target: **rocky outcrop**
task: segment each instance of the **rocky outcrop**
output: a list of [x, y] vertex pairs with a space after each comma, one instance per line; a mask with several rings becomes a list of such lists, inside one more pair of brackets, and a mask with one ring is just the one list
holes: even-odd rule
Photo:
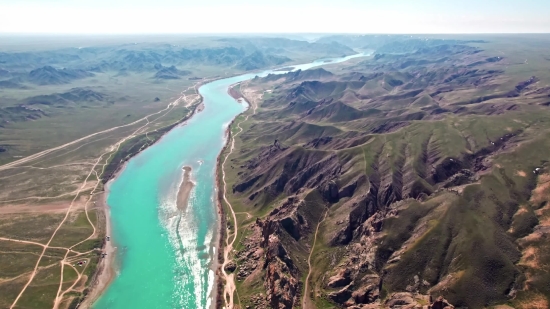
[[277, 156], [278, 154], [287, 149], [280, 144], [278, 140], [275, 140], [273, 144], [271, 145], [260, 148], [259, 154], [254, 158], [247, 162], [246, 168], [250, 170], [257, 168], [261, 163], [268, 162]]
[[418, 308], [422, 306], [416, 301], [411, 293], [405, 292], [401, 292], [399, 293], [395, 293], [388, 298], [385, 302], [385, 306], [386, 306], [390, 308]]
[[326, 200], [331, 203], [336, 203], [339, 199], [339, 190], [338, 186], [334, 180], [331, 180], [323, 185], [320, 189], [321, 193]]
[[327, 199], [334, 200], [338, 198], [338, 189], [335, 183], [330, 184], [333, 180], [337, 179], [341, 172], [342, 168], [337, 155], [333, 154], [328, 156], [324, 152], [310, 151], [305, 152], [301, 149], [294, 148], [290, 149], [284, 148], [277, 142], [269, 147], [264, 147], [257, 158], [248, 161], [246, 167], [250, 172], [242, 176], [243, 180], [233, 186], [233, 191], [241, 193], [251, 192], [247, 199], [255, 202], [259, 200], [259, 196], [266, 197], [261, 203], [267, 203], [273, 201], [275, 197], [284, 194], [291, 196], [297, 194], [300, 190], [318, 188], [334, 191], [332, 193], [327, 191]]
[[238, 184], [233, 187], [233, 193], [238, 192], [242, 192], [246, 190], [252, 186], [260, 177], [260, 175], [255, 176], [243, 182]]
[[351, 286], [348, 285], [337, 291], [331, 292], [328, 294], [328, 298], [337, 303], [343, 304], [347, 302], [350, 298], [352, 294]]
[[377, 285], [372, 284], [370, 285], [364, 286], [359, 288], [352, 293], [352, 297], [354, 302], [358, 304], [368, 304], [375, 303], [379, 298], [379, 290]]
[[333, 237], [331, 243], [334, 245], [342, 245], [347, 244], [354, 239], [354, 235], [357, 236], [356, 230], [379, 211], [377, 198], [375, 198], [376, 194], [376, 189], [371, 186], [370, 192], [365, 195], [349, 201], [350, 206], [350, 210], [347, 221], [342, 224], [344, 225]]
[[235, 271], [237, 266], [235, 262], [231, 261], [230, 262], [226, 264], [225, 269], [226, 272], [230, 272], [230, 273]]
[[269, 235], [281, 233], [281, 231], [285, 231], [296, 240], [300, 239], [302, 235], [309, 227], [304, 217], [298, 212], [299, 208], [304, 206], [304, 202], [293, 195], [286, 200], [278, 207], [271, 212], [266, 220], [258, 222], [262, 229], [262, 234], [263, 238], [262, 245], [266, 247]]
[[341, 287], [345, 286], [351, 283], [350, 273], [351, 273], [349, 269], [341, 269], [337, 274], [329, 278], [328, 287], [332, 288]]
[[297, 267], [280, 239], [281, 233], [286, 233], [294, 239], [298, 241], [309, 227], [304, 217], [299, 213], [299, 209], [304, 206], [304, 202], [296, 197], [290, 197], [278, 207], [274, 209], [264, 221], [258, 221], [258, 225], [261, 229], [262, 240], [261, 245], [266, 251], [264, 269], [266, 269], [265, 286], [268, 293], [267, 299], [273, 308], [293, 308], [294, 304], [298, 303], [299, 286], [299, 271]]
[[452, 305], [446, 300], [441, 296], [440, 295], [429, 307], [429, 309], [454, 309], [454, 306]]
[[289, 309], [293, 308], [295, 303], [299, 301], [297, 296], [299, 286], [297, 276], [297, 269], [277, 235], [271, 234], [268, 238], [266, 246], [266, 254], [264, 267], [266, 271], [265, 286], [267, 293], [267, 300], [273, 309]]
[[281, 239], [293, 239], [297, 241], [309, 230], [309, 226], [305, 218], [300, 214], [300, 210], [304, 205], [303, 201], [294, 196], [285, 200], [264, 219], [258, 219], [249, 229], [247, 236], [243, 242], [244, 249], [237, 253], [239, 264], [237, 271], [237, 280], [246, 280], [252, 273], [259, 274], [261, 269], [264, 273], [262, 280], [266, 291], [265, 297], [256, 295], [248, 300], [257, 308], [266, 308], [289, 309], [295, 307], [299, 303], [301, 286], [299, 269], [295, 262], [290, 255], [285, 244]]
[[284, 187], [284, 191], [289, 194], [296, 193], [299, 189], [304, 187], [309, 188], [314, 188], [323, 184], [328, 183], [339, 175], [341, 168], [336, 155], [331, 155], [331, 156], [314, 164], [307, 166], [303, 169], [297, 172], [294, 177], [292, 177]]
[[347, 197], [352, 197], [356, 191], [357, 187], [366, 182], [366, 176], [364, 175], [360, 175], [354, 179], [348, 184], [339, 189], [338, 193], [338, 197], [339, 199]]

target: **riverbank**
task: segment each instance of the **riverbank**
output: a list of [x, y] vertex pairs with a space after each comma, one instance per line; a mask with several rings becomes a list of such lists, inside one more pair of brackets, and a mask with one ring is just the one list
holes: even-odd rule
[[[218, 187], [221, 194], [218, 194], [218, 204], [224, 224], [220, 226], [220, 238], [220, 253], [218, 257], [220, 266], [219, 265], [218, 290], [218, 303], [217, 308], [222, 308], [222, 302], [227, 303], [226, 294], [228, 297], [229, 303], [228, 307], [223, 306], [226, 309], [233, 309], [234, 305], [233, 295], [236, 290], [234, 275], [234, 269], [232, 270], [228, 266], [232, 264], [236, 266], [236, 263], [230, 259], [231, 251], [233, 251], [233, 245], [238, 234], [238, 227], [236, 215], [226, 195], [226, 186], [224, 166], [228, 158], [232, 153], [234, 149], [234, 138], [243, 131], [240, 126], [243, 122], [247, 121], [250, 116], [255, 114], [256, 110], [256, 106], [248, 102], [242, 94], [239, 98], [239, 103], [243, 101], [247, 103], [247, 109], [239, 115], [245, 114], [252, 108], [252, 114], [246, 115], [245, 119], [238, 123], [237, 128], [241, 129], [233, 137], [231, 129], [236, 120], [238, 115], [231, 121], [226, 130], [226, 142], [218, 157], [216, 174]], [[227, 221], [224, 204], [231, 212], [233, 219], [233, 238], [230, 243], [229, 238]], [[231, 273], [226, 273], [226, 266]], [[228, 148], [229, 150], [224, 156], [224, 153]], [[225, 244], [222, 242], [225, 238]]]
[[[114, 239], [111, 237], [109, 241], [105, 240], [103, 250], [102, 248], [102, 253], [106, 253], [106, 256], [100, 259], [97, 265], [96, 271], [91, 280], [91, 284], [88, 286], [89, 291], [84, 300], [79, 306], [78, 308], [86, 309], [91, 308], [96, 299], [104, 292], [114, 278], [116, 274], [115, 262], [116, 248], [114, 244]], [[112, 229], [110, 215], [110, 211], [107, 203], [108, 189], [108, 183], [104, 192], [99, 195], [98, 200], [98, 210], [103, 214], [103, 218], [105, 221], [105, 235], [110, 236]]]
[[223, 198], [225, 191], [222, 180], [221, 175], [223, 167], [223, 162], [224, 154], [230, 146], [230, 142], [232, 137], [231, 132], [231, 127], [235, 121], [234, 118], [229, 124], [226, 130], [224, 146], [217, 157], [215, 174], [215, 178], [217, 190], [217, 197], [216, 201], [219, 219], [217, 228], [219, 232], [218, 235], [218, 248], [215, 271], [216, 275], [214, 286], [216, 290], [213, 294], [216, 295], [212, 309], [217, 308], [223, 308], [223, 298], [224, 288], [223, 273], [224, 252], [226, 245], [223, 241], [226, 239], [227, 225], [227, 220], [223, 203]]
[[[224, 282], [223, 275], [224, 251], [226, 247], [225, 243], [227, 230], [227, 219], [225, 215], [224, 202], [225, 187], [222, 180], [223, 161], [226, 155], [225, 152], [230, 148], [230, 144], [232, 137], [231, 128], [240, 114], [233, 118], [226, 128], [224, 144], [216, 159], [215, 179], [216, 187], [216, 198], [215, 200], [218, 214], [217, 227], [218, 232], [214, 241], [214, 243], [218, 244], [217, 256], [212, 259], [211, 271], [212, 269], [215, 274], [215, 278], [211, 293], [214, 297], [214, 300], [211, 304], [210, 309], [216, 309], [223, 308], [224, 300]], [[246, 113], [248, 109], [241, 113], [241, 114]], [[233, 84], [228, 89], [232, 87], [237, 84]]]

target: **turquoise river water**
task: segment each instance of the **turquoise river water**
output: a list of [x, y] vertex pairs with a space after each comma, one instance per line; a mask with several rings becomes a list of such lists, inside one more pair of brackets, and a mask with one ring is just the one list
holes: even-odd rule
[[[199, 92], [203, 96], [204, 110], [194, 116], [184, 124], [173, 129], [158, 142], [131, 159], [123, 171], [112, 181], [107, 199], [110, 210], [112, 233], [111, 238], [117, 248], [117, 275], [105, 292], [93, 305], [93, 309], [160, 308], [210, 308], [214, 301], [212, 293], [215, 277], [211, 267], [218, 248], [216, 241], [218, 215], [215, 200], [215, 176], [216, 160], [225, 142], [225, 132], [229, 123], [247, 108], [246, 103], [238, 103], [226, 93], [231, 84], [250, 79], [257, 75], [264, 76], [270, 73], [281, 74], [286, 71], [265, 71], [218, 80], [199, 87]], [[192, 191], [187, 209], [182, 212], [176, 208], [176, 198], [182, 179], [184, 166], [192, 166], [192, 178], [196, 185]], [[328, 60], [319, 60], [312, 63], [294, 66], [294, 70], [300, 69], [304, 70], [325, 64]], [[364, 54], [330, 59], [330, 63], [341, 62]]]

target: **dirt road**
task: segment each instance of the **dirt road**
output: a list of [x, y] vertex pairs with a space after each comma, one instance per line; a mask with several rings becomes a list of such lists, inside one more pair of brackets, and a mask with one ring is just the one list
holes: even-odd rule
[[227, 189], [225, 166], [228, 158], [233, 152], [235, 148], [235, 139], [243, 130], [240, 123], [247, 121], [250, 116], [255, 114], [257, 106], [256, 102], [252, 101], [249, 103], [253, 110], [252, 114], [248, 114], [245, 119], [237, 124], [238, 131], [232, 136], [230, 149], [222, 164], [222, 179], [224, 190], [223, 198], [226, 203], [227, 204], [234, 222], [234, 229], [232, 234], [227, 233], [226, 241], [226, 245], [224, 249], [224, 260], [221, 267], [222, 273], [225, 280], [225, 283], [223, 295], [225, 303], [224, 309], [234, 309], [234, 303], [233, 296], [236, 290], [234, 278], [234, 274], [226, 274], [225, 267], [231, 260], [229, 256], [233, 249], [233, 245], [238, 235], [238, 224], [236, 214], [226, 195]]

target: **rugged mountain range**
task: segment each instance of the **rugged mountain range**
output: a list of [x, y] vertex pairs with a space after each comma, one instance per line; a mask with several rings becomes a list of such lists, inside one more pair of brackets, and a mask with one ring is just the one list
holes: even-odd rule
[[50, 66], [46, 66], [30, 71], [26, 79], [28, 82], [39, 85], [67, 84], [77, 79], [81, 79], [94, 76], [95, 75], [84, 70], [78, 69], [56, 69]]
[[8, 126], [12, 123], [39, 119], [45, 117], [58, 116], [73, 108], [105, 107], [111, 105], [117, 100], [125, 101], [124, 87], [111, 87], [115, 84], [132, 86], [136, 83], [168, 83], [174, 80], [185, 79], [191, 80], [212, 77], [222, 71], [240, 72], [282, 65], [286, 63], [319, 58], [355, 54], [355, 50], [337, 43], [326, 44], [278, 38], [186, 38], [170, 37], [171, 44], [150, 42], [120, 43], [113, 45], [99, 44], [95, 46], [41, 50], [0, 52], [0, 89], [2, 93], [0, 122], [2, 126]]
[[0, 52], [0, 87], [7, 88], [22, 87], [24, 83], [39, 85], [66, 84], [76, 79], [94, 76], [94, 73], [117, 72], [121, 75], [126, 75], [130, 72], [137, 73], [158, 71], [160, 66], [170, 68], [157, 74], [156, 79], [172, 79], [182, 76], [185, 68], [196, 66], [234, 67], [240, 70], [253, 70], [278, 65], [292, 61], [289, 56], [304, 56], [312, 58], [332, 57], [355, 54], [354, 50], [337, 42], [326, 43], [317, 43], [279, 38], [214, 38], [201, 45], [191, 44], [183, 42], [181, 46], [173, 44], [161, 44], [139, 43], [114, 46], [83, 47], [31, 52]]
[[183, 76], [188, 75], [192, 72], [183, 70], [178, 70], [175, 66], [165, 67], [159, 64], [157, 64], [154, 68], [159, 70], [155, 73], [154, 78], [159, 79], [178, 79], [182, 77]]
[[376, 50], [377, 53], [384, 53], [403, 54], [415, 52], [420, 49], [434, 47], [444, 45], [446, 46], [453, 45], [473, 43], [485, 43], [486, 41], [482, 39], [467, 39], [463, 40], [456, 38], [440, 38], [432, 36], [426, 36], [418, 35], [414, 36], [406, 35], [334, 35], [321, 37], [317, 42], [323, 44], [341, 44], [352, 48]]
[[479, 41], [439, 41], [435, 43], [400, 39], [392, 43], [380, 39], [380, 51], [371, 58], [346, 66], [295, 72], [255, 79], [240, 88], [250, 102], [259, 94], [264, 94], [256, 114], [250, 116], [237, 140], [236, 154], [230, 157], [228, 194], [240, 216], [235, 271], [241, 308], [270, 308], [410, 308], [428, 305], [438, 309], [450, 304], [463, 308], [483, 308], [504, 304], [522, 308], [546, 307], [550, 296], [549, 253], [549, 226], [547, 153], [550, 149], [550, 90], [544, 68], [517, 73], [515, 56], [506, 57], [494, 49], [482, 50]]
[[3, 127], [11, 123], [36, 120], [43, 117], [48, 117], [57, 116], [68, 109], [95, 106], [102, 106], [114, 104], [114, 99], [103, 93], [87, 88], [73, 88], [66, 92], [43, 95], [33, 96], [20, 101], [12, 106], [0, 107], [0, 127]]
[[266, 55], [260, 51], [256, 51], [251, 54], [246, 56], [237, 63], [236, 67], [243, 70], [254, 70], [259, 69], [265, 67], [276, 65], [280, 65], [285, 63], [291, 61], [291, 59], [287, 57], [276, 56], [272, 55]]

